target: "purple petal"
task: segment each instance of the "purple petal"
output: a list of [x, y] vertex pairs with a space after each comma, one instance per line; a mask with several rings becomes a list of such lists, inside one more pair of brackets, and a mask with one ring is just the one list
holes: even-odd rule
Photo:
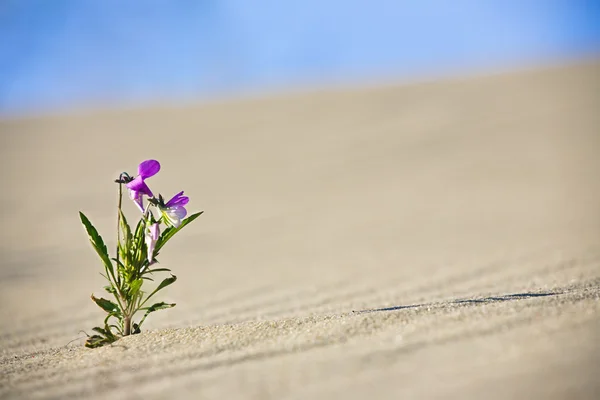
[[128, 191], [130, 199], [135, 201], [136, 200], [141, 196], [138, 192], [134, 190], [128, 189]]
[[138, 173], [143, 179], [148, 178], [155, 175], [155, 174], [159, 172], [160, 168], [160, 164], [158, 161], [154, 160], [146, 160], [141, 163], [138, 168]]
[[149, 187], [146, 185], [142, 176], [139, 176], [130, 182], [126, 184], [126, 187], [131, 190], [146, 195], [153, 198], [153, 194]]
[[146, 236], [147, 256], [148, 262], [151, 263], [153, 259], [155, 245], [156, 243], [150, 236]]
[[139, 192], [129, 189], [129, 195], [136, 205], [140, 210], [143, 214], [144, 211], [142, 194]]
[[151, 225], [149, 229], [152, 240], [158, 240], [158, 239], [160, 235], [160, 228], [158, 223], [155, 223]]
[[140, 210], [143, 214], [145, 212], [143, 204], [143, 199], [141, 195], [134, 200], [134, 202], [136, 205]]
[[153, 259], [155, 246], [160, 234], [159, 223], [154, 223], [150, 225], [150, 226], [146, 235], [147, 255], [148, 263], [152, 263]]
[[170, 213], [180, 219], [183, 219], [187, 214], [187, 210], [182, 206], [177, 206], [170, 209]]
[[188, 196], [183, 196], [184, 191], [181, 191], [168, 201], [165, 205], [166, 208], [177, 206], [184, 206], [188, 204], [189, 200]]
[[173, 207], [167, 208], [163, 210], [163, 214], [167, 219], [170, 224], [176, 228], [178, 228], [181, 224], [181, 220], [187, 215], [187, 211], [184, 207], [180, 206]]
[[152, 241], [147, 243], [147, 259], [149, 263], [152, 263], [155, 245], [155, 242]]

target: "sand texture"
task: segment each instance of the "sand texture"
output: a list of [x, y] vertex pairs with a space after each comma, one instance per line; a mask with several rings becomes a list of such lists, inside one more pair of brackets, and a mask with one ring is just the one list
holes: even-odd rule
[[[591, 62], [427, 83], [303, 93], [187, 106], [155, 106], [141, 109], [90, 111], [0, 121], [0, 158], [2, 193], [0, 248], [0, 398], [13, 399], [485, 399], [600, 399], [600, 62]], [[94, 351], [83, 347], [85, 332], [102, 322], [103, 313], [88, 297], [102, 294], [101, 266], [77, 217], [84, 210], [113, 250], [115, 241], [116, 177], [122, 170], [133, 172], [144, 158], [160, 159], [162, 171], [147, 183], [167, 197], [183, 189], [191, 198], [189, 210], [206, 212], [162, 250], [160, 262], [180, 278], [159, 297], [178, 306], [151, 315], [143, 332]], [[126, 210], [131, 220], [137, 210], [127, 201]]]

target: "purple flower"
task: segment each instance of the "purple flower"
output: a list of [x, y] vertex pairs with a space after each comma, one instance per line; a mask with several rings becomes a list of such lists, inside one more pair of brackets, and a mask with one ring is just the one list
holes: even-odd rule
[[143, 201], [143, 195], [153, 197], [153, 194], [149, 187], [145, 184], [145, 179], [153, 176], [160, 171], [160, 163], [155, 160], [145, 160], [138, 167], [138, 176], [130, 182], [125, 185], [129, 190], [129, 196], [143, 213], [144, 212]]
[[159, 238], [160, 234], [160, 228], [159, 223], [152, 223], [146, 233], [145, 239], [147, 247], [147, 257], [150, 264], [154, 257], [154, 251], [156, 243]]
[[166, 222], [177, 228], [181, 225], [181, 220], [187, 215], [187, 211], [184, 206], [189, 202], [189, 198], [187, 196], [183, 196], [184, 191], [181, 191], [168, 201], [165, 205], [160, 207], [161, 212]]

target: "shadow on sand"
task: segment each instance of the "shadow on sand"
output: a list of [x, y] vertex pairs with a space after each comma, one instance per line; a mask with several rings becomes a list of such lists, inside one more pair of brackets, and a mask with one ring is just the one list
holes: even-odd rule
[[532, 298], [552, 296], [563, 294], [560, 290], [553, 292], [521, 293], [508, 294], [481, 298], [460, 299], [441, 302], [424, 303], [420, 304], [406, 305], [388, 307], [372, 309], [368, 309], [359, 311], [352, 311], [356, 313], [383, 312], [388, 311], [392, 311], [415, 308], [428, 307], [436, 307], [457, 304], [465, 304], [490, 303], [519, 300]]

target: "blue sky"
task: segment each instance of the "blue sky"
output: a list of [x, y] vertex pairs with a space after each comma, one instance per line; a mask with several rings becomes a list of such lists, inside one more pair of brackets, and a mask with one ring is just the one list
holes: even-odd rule
[[84, 105], [126, 105], [159, 101], [200, 99], [308, 85], [315, 86], [377, 80], [381, 78], [398, 79], [444, 75], [449, 72], [494, 69], [547, 61], [553, 62], [600, 54], [600, 2], [589, 0], [488, 0], [370, 0], [286, 1], [246, 0], [184, 1], [120, 0], [1, 0], [0, 5], [0, 115], [34, 114]]

